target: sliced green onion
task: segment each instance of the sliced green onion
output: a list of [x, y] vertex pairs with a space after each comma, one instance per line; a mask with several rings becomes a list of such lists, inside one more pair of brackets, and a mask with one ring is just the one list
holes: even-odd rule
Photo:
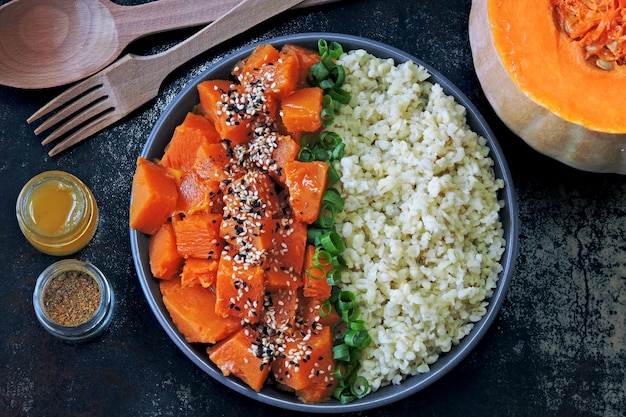
[[337, 183], [340, 179], [339, 175], [336, 170], [332, 164], [329, 164], [329, 167], [327, 173], [328, 178], [331, 184], [333, 184]]
[[345, 146], [345, 142], [344, 144], [343, 142], [339, 144], [332, 150], [331, 157], [332, 160], [338, 160], [342, 158], [344, 154]]
[[337, 207], [333, 202], [327, 201], [322, 201], [320, 205], [320, 212], [316, 221], [317, 224], [323, 225], [325, 232], [334, 229], [334, 221], [336, 217], [336, 213], [338, 212]]
[[340, 314], [343, 320], [348, 323], [353, 320], [356, 320], [360, 315], [360, 309], [356, 306], [354, 306], [354, 308], [342, 310]]
[[321, 236], [321, 245], [326, 251], [332, 255], [337, 255], [345, 250], [345, 245], [341, 237], [337, 232], [333, 231], [329, 231]]
[[319, 39], [318, 42], [318, 50], [320, 55], [329, 57], [330, 59], [334, 59], [339, 57], [343, 53], [343, 49], [341, 44], [337, 42], [333, 41], [329, 44], [325, 39]]
[[312, 226], [309, 226], [307, 232], [307, 238], [309, 242], [310, 243], [315, 246], [319, 246], [320, 244], [321, 237], [324, 232], [324, 230], [320, 228]]
[[323, 161], [327, 161], [328, 159], [328, 152], [324, 149], [319, 147], [315, 147], [313, 148], [312, 149], [313, 154], [313, 158], [314, 160]]
[[358, 331], [366, 330], [366, 325], [365, 321], [361, 320], [355, 320], [349, 323], [349, 325], [350, 329]]
[[342, 139], [337, 133], [328, 131], [323, 131], [325, 132], [320, 133], [319, 140], [320, 142], [325, 148], [330, 150], [333, 149], [341, 143], [342, 143]]
[[327, 188], [322, 196], [322, 202], [326, 202], [333, 205], [338, 213], [344, 210], [344, 201], [339, 191], [335, 188]]
[[354, 293], [346, 290], [340, 293], [337, 301], [338, 305], [338, 311], [342, 312], [353, 309], [356, 305], [356, 297]]
[[348, 389], [344, 389], [341, 394], [339, 398], [340, 403], [343, 404], [348, 404], [356, 399], [356, 397], [351, 394]]
[[[345, 380], [349, 375], [351, 371], [349, 364], [344, 361], [342, 361], [335, 366], [335, 376], [341, 381]], [[343, 344], [345, 345], [336, 345], [339, 346], [346, 346], [347, 349], [347, 345]]]
[[312, 265], [305, 270], [305, 273], [310, 277], [315, 280], [319, 280], [327, 278], [326, 277], [326, 272], [324, 268], [318, 265]]
[[367, 341], [368, 333], [361, 330], [350, 329], [346, 334], [344, 340], [347, 345], [353, 347], [357, 347], [363, 345]]
[[324, 229], [330, 229], [334, 226], [335, 220], [335, 212], [332, 208], [332, 206], [328, 206], [328, 204], [322, 203], [322, 207], [320, 209], [320, 213], [317, 220], [314, 223]]
[[343, 339], [345, 335], [345, 324], [343, 321], [339, 321], [333, 326], [332, 330], [333, 338], [334, 342], [341, 341], [343, 341]]
[[331, 96], [334, 100], [342, 104], [347, 104], [351, 101], [351, 96], [348, 92], [337, 86], [338, 82], [335, 82], [335, 86], [326, 93]]
[[309, 68], [309, 74], [312, 78], [312, 81], [319, 85], [319, 80], [322, 80], [326, 78], [330, 75], [330, 71], [326, 67], [323, 62], [320, 61]]
[[[360, 358], [362, 349], [359, 349], [355, 347], [352, 347], [350, 357], [349, 363], [355, 365], [355, 368], [357, 368], [358, 362]], [[351, 371], [351, 375], [355, 375], [354, 368], [352, 373]]]
[[321, 318], [324, 318], [329, 316], [332, 312], [332, 305], [329, 299], [325, 299], [327, 300], [322, 301], [321, 306], [320, 304], [319, 314]]
[[320, 55], [322, 55], [327, 54], [328, 50], [328, 44], [326, 40], [324, 39], [319, 39], [317, 44]]
[[328, 91], [326, 90], [331, 90], [335, 87], [335, 83], [332, 79], [328, 78], [327, 78], [320, 81], [317, 86], [323, 90]]
[[342, 271], [346, 269], [347, 269], [347, 264], [344, 258], [340, 255], [335, 255], [337, 256], [334, 256], [331, 263], [333, 267], [337, 270]]
[[369, 393], [370, 389], [369, 383], [365, 377], [361, 376], [357, 376], [350, 384], [350, 390], [353, 395], [358, 398], [362, 398], [364, 396]]
[[301, 147], [298, 154], [298, 160], [304, 162], [310, 162], [314, 160], [313, 157], [313, 153], [310, 148], [306, 147]]
[[[349, 346], [345, 343], [344, 343], [337, 345], [333, 346], [332, 350], [333, 354], [333, 358], [338, 361], [344, 361], [350, 357], [350, 350]], [[339, 367], [337, 367], [337, 369], [342, 369]]]
[[300, 141], [301, 147], [310, 147], [314, 145], [317, 141], [316, 135], [314, 133], [310, 132], [304, 132], [301, 136]]
[[326, 275], [326, 277], [328, 284], [332, 286], [337, 285], [341, 282], [341, 271], [337, 269], [333, 269], [329, 271], [328, 271]]
[[334, 117], [335, 111], [333, 99], [328, 95], [324, 95], [322, 103], [323, 108], [320, 114], [321, 116], [322, 125], [326, 128], [334, 123]]
[[343, 49], [341, 44], [337, 42], [333, 41], [328, 46], [328, 53], [330, 57], [335, 59], [340, 57], [343, 53]]
[[[327, 67], [330, 76], [333, 80], [333, 86], [330, 88], [339, 88], [344, 83], [345, 79], [345, 70], [343, 66], [339, 65], [333, 65], [333, 66], [329, 68]], [[343, 103], [346, 104], [348, 103]]]
[[370, 333], [365, 332], [365, 336], [360, 340], [360, 343], [359, 343], [355, 346], [358, 351], [361, 351], [365, 349], [370, 344], [372, 340], [370, 335], [368, 334]]
[[331, 264], [332, 254], [321, 247], [317, 247], [312, 259], [314, 264], [318, 266], [324, 266], [329, 265]]
[[[316, 247], [312, 266], [306, 269], [308, 276], [317, 279], [325, 278], [331, 289], [330, 297], [320, 305], [319, 317], [328, 317], [334, 308], [342, 319], [332, 327], [333, 347], [333, 354], [338, 385], [333, 392], [333, 396], [345, 404], [365, 395], [371, 390], [368, 381], [357, 373], [360, 367], [361, 352], [372, 342], [364, 320], [359, 320], [360, 313], [355, 294], [349, 291], [342, 291], [338, 287], [341, 283], [341, 272], [347, 269], [346, 260], [340, 255], [346, 248], [345, 242], [335, 228], [336, 215], [344, 210], [345, 202], [336, 188], [328, 187], [323, 194], [318, 219], [307, 229], [307, 241]], [[321, 88], [324, 91], [320, 116], [324, 127], [332, 125], [342, 105], [348, 104], [351, 99], [351, 94], [341, 88], [345, 81], [346, 73], [345, 68], [335, 62], [344, 52], [341, 44], [320, 39], [317, 44], [321, 60], [311, 67], [307, 76], [307, 84]], [[344, 157], [345, 144], [339, 135], [333, 132], [323, 131], [318, 136], [309, 133], [300, 138], [301, 148], [297, 157], [301, 161], [323, 161], [328, 163], [327, 177], [330, 184], [334, 184], [341, 180], [333, 162]]]

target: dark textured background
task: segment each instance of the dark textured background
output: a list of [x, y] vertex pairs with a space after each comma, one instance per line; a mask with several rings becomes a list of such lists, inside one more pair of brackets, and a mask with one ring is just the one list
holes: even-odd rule
[[[0, 416], [269, 416], [290, 414], [248, 399], [225, 388], [195, 367], [171, 342], [153, 316], [140, 288], [132, 262], [127, 225], [130, 186], [135, 161], [152, 127], [162, 111], [187, 82], [225, 54], [249, 44], [284, 34], [314, 31], [342, 32], [366, 37], [398, 47], [428, 62], [456, 84], [481, 110], [495, 132], [509, 161], [519, 199], [521, 228], [519, 256], [513, 282], [497, 320], [477, 349], [449, 374], [425, 390], [395, 404], [356, 415], [367, 416], [626, 416], [626, 214], [626, 176], [582, 173], [535, 153], [501, 124], [487, 104], [473, 70], [467, 30], [470, 1], [345, 0], [335, 5], [287, 13], [183, 66], [165, 82], [158, 99], [146, 105], [121, 122], [58, 157], [49, 158], [25, 119], [62, 89], [31, 91], [0, 87], [0, 247], [2, 271], [0, 285]], [[101, 210], [100, 226], [92, 243], [74, 257], [96, 263], [111, 280], [117, 296], [116, 312], [108, 333], [91, 343], [74, 346], [53, 339], [38, 325], [32, 307], [32, 292], [37, 275], [56, 258], [36, 252], [21, 235], [13, 211], [19, 189], [32, 176], [47, 169], [63, 169], [76, 175], [92, 188]], [[143, 39], [128, 50], [143, 54], [161, 50], [190, 35], [192, 29]]]

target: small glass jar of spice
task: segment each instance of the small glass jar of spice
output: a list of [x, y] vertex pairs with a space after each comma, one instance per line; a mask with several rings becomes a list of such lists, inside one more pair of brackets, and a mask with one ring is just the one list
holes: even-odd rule
[[112, 314], [114, 302], [114, 294], [108, 281], [101, 271], [90, 263], [71, 259], [65, 259], [52, 264], [41, 273], [37, 280], [33, 296], [34, 309], [37, 317], [42, 326], [51, 334], [66, 341], [82, 341], [99, 335], [109, 324]]

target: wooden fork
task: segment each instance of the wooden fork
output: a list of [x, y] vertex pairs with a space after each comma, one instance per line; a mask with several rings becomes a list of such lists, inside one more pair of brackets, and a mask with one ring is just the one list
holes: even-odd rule
[[243, 0], [224, 15], [183, 42], [161, 53], [148, 56], [126, 55], [113, 64], [60, 94], [27, 119], [28, 124], [54, 111], [59, 110], [34, 130], [36, 135], [58, 124], [60, 125], [41, 142], [43, 146], [66, 134], [71, 133], [49, 151], [49, 155], [53, 156], [96, 133], [124, 117], [134, 110], [157, 96], [161, 84], [168, 74], [184, 63], [215, 46], [302, 2], [304, 0]]

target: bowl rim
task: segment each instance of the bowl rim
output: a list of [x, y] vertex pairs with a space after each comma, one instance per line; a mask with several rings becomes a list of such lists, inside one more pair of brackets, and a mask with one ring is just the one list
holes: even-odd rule
[[[142, 157], [149, 159], [162, 156], [164, 144], [168, 142], [174, 129], [193, 105], [181, 110], [181, 102], [198, 103], [196, 85], [200, 82], [230, 70], [236, 62], [247, 56], [261, 42], [280, 46], [291, 43], [314, 47], [320, 38], [341, 43], [346, 51], [354, 49], [363, 49], [380, 58], [393, 58], [396, 65], [402, 62], [410, 60], [424, 67], [430, 75], [429, 80], [439, 83], [446, 94], [454, 96], [455, 100], [466, 108], [467, 122], [472, 129], [487, 140], [489, 155], [494, 161], [493, 169], [497, 178], [501, 178], [505, 184], [499, 195], [499, 200], [505, 201], [500, 216], [505, 234], [506, 247], [500, 262], [503, 268], [490, 298], [486, 313], [467, 335], [447, 353], [443, 353], [427, 373], [409, 376], [400, 384], [383, 387], [374, 393], [348, 404], [341, 404], [333, 399], [324, 403], [314, 404], [303, 403], [292, 393], [284, 393], [271, 387], [266, 387], [258, 393], [233, 376], [225, 377], [209, 360], [206, 354], [202, 357], [199, 349], [186, 342], [173, 324], [163, 304], [156, 280], [152, 275], [146, 261], [148, 237], [130, 228], [130, 237], [133, 260], [142, 290], [154, 315], [172, 341], [191, 361], [217, 381], [247, 397], [275, 407], [296, 411], [328, 414], [361, 411], [381, 407], [408, 397], [426, 388], [441, 378], [458, 365], [476, 347], [495, 319], [503, 303], [513, 275], [518, 248], [519, 223], [518, 218], [518, 207], [511, 173], [498, 141], [485, 120], [467, 96], [436, 69], [418, 58], [399, 49], [381, 42], [358, 36], [327, 32], [307, 32], [260, 40], [238, 49], [218, 60], [188, 82], [164, 110], [154, 126], [141, 153]], [[163, 137], [165, 131], [170, 137]]]

